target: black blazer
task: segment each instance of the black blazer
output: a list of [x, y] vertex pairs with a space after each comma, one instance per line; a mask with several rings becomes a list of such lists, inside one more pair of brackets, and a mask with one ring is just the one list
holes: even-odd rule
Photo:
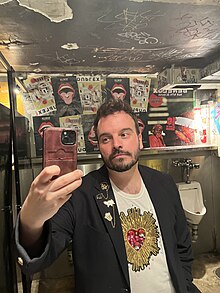
[[[71, 198], [45, 226], [45, 234], [47, 238], [47, 244], [44, 251], [40, 257], [31, 259], [23, 248], [19, 245], [19, 218], [15, 230], [15, 238], [18, 262], [21, 268], [25, 273], [32, 274], [41, 270], [50, 265], [67, 246], [72, 242], [75, 279], [75, 293], [115, 293], [130, 292], [130, 286], [126, 253], [121, 224], [118, 211], [116, 207], [115, 214], [115, 218], [111, 221], [104, 217], [109, 213], [113, 214], [112, 206], [107, 206], [104, 201], [115, 200], [109, 180], [107, 169], [104, 166], [98, 170], [92, 172], [83, 178], [83, 182], [80, 188], [76, 190]], [[190, 236], [189, 232], [176, 185], [169, 175], [147, 167], [139, 165], [141, 175], [146, 186], [158, 217], [167, 258], [168, 267], [174, 287], [177, 293], [200, 292], [192, 283], [191, 265], [192, 263], [192, 250]]]

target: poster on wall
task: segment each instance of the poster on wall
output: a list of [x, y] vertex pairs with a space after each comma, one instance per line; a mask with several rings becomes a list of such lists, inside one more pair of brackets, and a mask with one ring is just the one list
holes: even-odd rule
[[151, 125], [151, 128], [149, 130], [149, 144], [150, 148], [165, 147], [166, 147], [166, 144], [164, 139], [165, 135], [166, 135], [164, 131], [165, 127], [165, 126], [159, 123], [158, 123]]
[[213, 110], [217, 100], [216, 94], [216, 90], [212, 89], [197, 89], [195, 97], [196, 97], [194, 113], [194, 117], [196, 124], [197, 129], [196, 136], [196, 143], [199, 144], [206, 144], [206, 143], [210, 144], [213, 139], [216, 135], [216, 128], [213, 122], [213, 119], [211, 119]]
[[38, 116], [46, 115], [55, 113], [56, 109], [56, 106], [53, 94], [53, 90], [51, 85], [51, 81], [50, 77], [46, 76], [35, 77], [33, 76], [25, 80], [24, 83], [26, 87], [31, 100], [32, 100], [35, 111], [35, 115]]
[[77, 134], [78, 149], [78, 153], [84, 153], [86, 152], [85, 147], [84, 137], [82, 123], [81, 115], [76, 115], [74, 116], [68, 116], [60, 117], [59, 119], [60, 127], [69, 128], [71, 128], [75, 130]]
[[99, 150], [97, 141], [93, 126], [94, 121], [95, 117], [95, 114], [88, 114], [86, 115], [82, 115], [82, 123], [83, 127], [84, 137], [86, 152], [90, 153], [91, 152], [97, 151]]
[[112, 99], [110, 98], [116, 99], [120, 99], [125, 101], [129, 103], [130, 105], [130, 89], [129, 78], [122, 78], [118, 77], [112, 78], [114, 77], [107, 77], [106, 80], [106, 87], [107, 99]]
[[198, 89], [196, 92], [196, 106], [206, 105], [210, 103], [211, 102], [216, 102], [217, 100], [216, 93], [217, 95], [217, 93], [215, 89], [207, 89], [209, 90], [205, 89], [206, 90], [202, 89], [203, 90]]
[[[154, 91], [149, 98], [148, 113], [149, 117], [148, 121], [150, 133], [149, 131], [149, 142], [154, 141], [154, 145], [150, 143], [150, 147], [180, 146], [189, 145], [195, 144], [195, 132], [196, 130], [194, 120], [194, 108], [193, 91], [181, 90], [168, 90], [158, 91], [155, 88]], [[158, 137], [158, 146], [156, 146], [156, 140]], [[156, 137], [150, 137], [152, 135]]]
[[211, 112], [211, 117], [214, 122], [214, 124], [216, 128], [218, 136], [219, 134], [220, 136], [220, 103], [216, 103], [215, 108], [214, 106]]
[[148, 102], [149, 98], [150, 84], [151, 79], [150, 79], [146, 77], [137, 76], [133, 77], [130, 77], [130, 102], [131, 106], [135, 112], [147, 112]]
[[45, 128], [50, 127], [59, 127], [59, 117], [55, 116], [36, 116], [34, 117], [33, 118], [34, 136], [35, 142], [36, 156], [42, 156], [43, 146], [43, 132]]
[[96, 113], [98, 109], [102, 102], [101, 78], [101, 76], [97, 75], [95, 76], [77, 76], [77, 80], [79, 91], [81, 102], [82, 104], [83, 114], [92, 114]]
[[140, 132], [142, 135], [142, 139], [143, 147], [145, 148], [149, 148], [149, 144], [148, 125], [148, 116], [147, 112], [135, 112], [136, 117], [137, 116], [139, 127]]
[[80, 98], [79, 93], [77, 81], [75, 76], [70, 76], [72, 77], [55, 77], [51, 79], [54, 96], [57, 109], [57, 115], [61, 117], [64, 116], [70, 116], [82, 114], [82, 107]]

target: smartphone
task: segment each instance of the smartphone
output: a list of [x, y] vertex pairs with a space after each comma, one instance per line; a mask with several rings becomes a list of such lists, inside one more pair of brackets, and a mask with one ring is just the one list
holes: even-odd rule
[[77, 167], [77, 136], [76, 132], [72, 129], [68, 128], [53, 127], [49, 127], [44, 129], [43, 136], [43, 167], [54, 165], [58, 165], [61, 170], [59, 176], [63, 175], [76, 169]]

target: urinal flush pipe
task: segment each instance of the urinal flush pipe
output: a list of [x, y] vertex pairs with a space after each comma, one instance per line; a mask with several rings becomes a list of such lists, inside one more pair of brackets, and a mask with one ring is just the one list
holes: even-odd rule
[[173, 162], [174, 166], [179, 167], [183, 168], [182, 169], [183, 175], [182, 173], [183, 179], [184, 182], [185, 180], [185, 183], [189, 184], [191, 183], [190, 176], [190, 170], [194, 168], [198, 169], [200, 167], [199, 164], [195, 163], [193, 163], [191, 159], [182, 159], [178, 160], [174, 160]]
[[188, 165], [186, 168], [185, 166], [186, 176], [186, 181], [185, 179], [186, 184], [190, 184], [191, 183], [190, 176], [190, 168]]
[[192, 242], [196, 242], [198, 238], [198, 225], [194, 224], [190, 224], [190, 229], [191, 227], [190, 231], [191, 229], [191, 238]]

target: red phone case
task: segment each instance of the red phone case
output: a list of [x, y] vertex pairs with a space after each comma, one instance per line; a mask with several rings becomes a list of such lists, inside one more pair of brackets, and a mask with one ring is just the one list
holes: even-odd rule
[[50, 128], [45, 128], [43, 138], [43, 167], [54, 165], [58, 165], [60, 167], [61, 171], [60, 175], [58, 176], [65, 174], [74, 170], [77, 168], [77, 139], [74, 144], [63, 144], [62, 141], [61, 137], [63, 131], [68, 130], [74, 131], [75, 130], [65, 128], [53, 127], [48, 127]]

